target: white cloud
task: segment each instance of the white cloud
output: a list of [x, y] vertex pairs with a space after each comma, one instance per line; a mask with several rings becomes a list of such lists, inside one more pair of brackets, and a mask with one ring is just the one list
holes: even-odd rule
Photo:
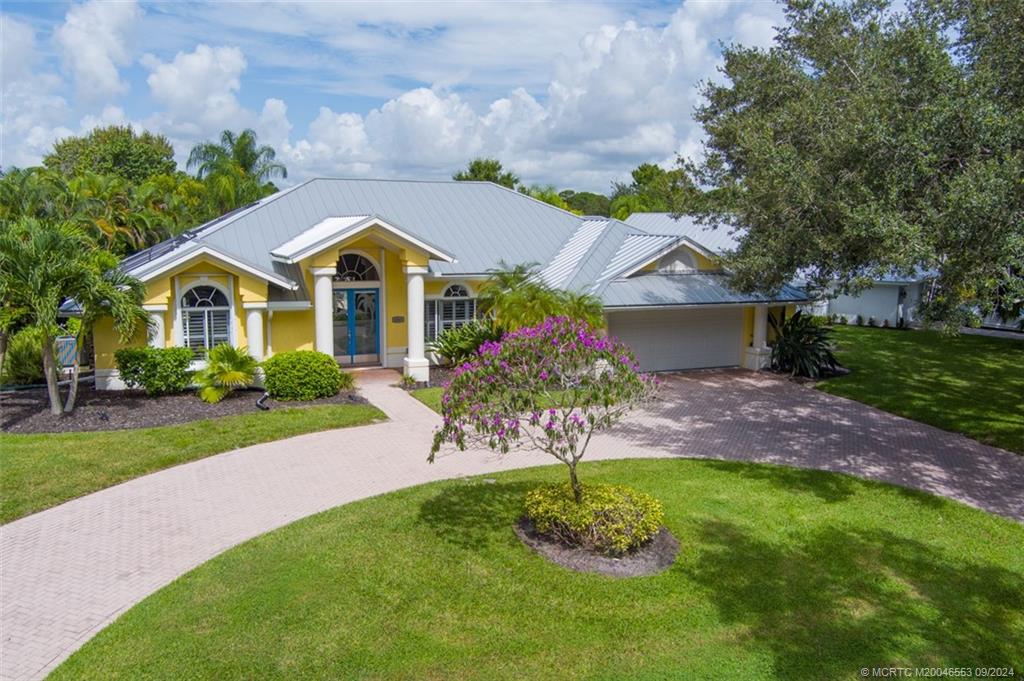
[[84, 4], [72, 6], [66, 14], [64, 23], [55, 30], [54, 38], [61, 52], [65, 68], [73, 74], [78, 95], [94, 101], [101, 98], [124, 93], [129, 87], [120, 78], [118, 68], [131, 62], [129, 43], [142, 12], [134, 2], [103, 2], [99, 0], [90, 0]]
[[31, 71], [38, 59], [35, 41], [35, 32], [30, 25], [5, 15], [0, 15], [0, 43], [0, 83], [10, 83], [24, 79]]
[[241, 107], [235, 93], [241, 88], [241, 76], [246, 67], [246, 60], [241, 50], [235, 47], [211, 47], [201, 43], [191, 52], [178, 52], [171, 62], [164, 62], [149, 53], [140, 61], [150, 72], [147, 80], [152, 98], [167, 108], [154, 121], [164, 132], [174, 135], [189, 135], [200, 136], [212, 134], [228, 128], [234, 129], [252, 126], [256, 120], [252, 114]]

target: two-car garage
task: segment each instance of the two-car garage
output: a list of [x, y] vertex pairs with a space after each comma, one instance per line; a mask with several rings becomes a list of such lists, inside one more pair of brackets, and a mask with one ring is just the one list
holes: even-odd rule
[[656, 371], [735, 366], [741, 363], [744, 326], [744, 306], [680, 309], [663, 308], [608, 311], [608, 333], [628, 344], [635, 352], [642, 370]]

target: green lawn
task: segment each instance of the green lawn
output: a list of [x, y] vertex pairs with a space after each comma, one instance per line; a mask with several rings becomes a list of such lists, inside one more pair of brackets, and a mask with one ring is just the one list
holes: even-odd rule
[[1024, 453], [1024, 341], [969, 335], [948, 338], [934, 331], [901, 331], [836, 325], [835, 334], [839, 347], [838, 358], [852, 373], [818, 384], [821, 390], [860, 401], [897, 414], [1019, 453]]
[[53, 434], [0, 434], [0, 522], [6, 522], [147, 473], [233, 449], [310, 432], [365, 424], [384, 419], [384, 414], [372, 405], [345, 404], [302, 408], [291, 408], [147, 429]]
[[415, 398], [436, 412], [440, 413], [441, 407], [441, 401], [444, 389], [441, 387], [430, 387], [411, 391], [410, 394]]
[[856, 679], [862, 666], [1024, 666], [1024, 525], [932, 496], [834, 474], [761, 465], [691, 460], [635, 460], [583, 464], [583, 481], [627, 483], [655, 495], [665, 503], [666, 523], [683, 546], [674, 567], [659, 576], [624, 580], [574, 573], [549, 563], [523, 546], [511, 531], [526, 491], [538, 482], [563, 479], [563, 468], [550, 467], [490, 476], [493, 480], [458, 480], [420, 486], [333, 509], [245, 543], [193, 571], [134, 607], [56, 670], [55, 679], [201, 678], [206, 679], [688, 679]]

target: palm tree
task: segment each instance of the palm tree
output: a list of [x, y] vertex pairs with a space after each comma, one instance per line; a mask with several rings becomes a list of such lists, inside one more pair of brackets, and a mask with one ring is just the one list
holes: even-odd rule
[[228, 129], [221, 132], [220, 143], [207, 142], [199, 143], [192, 148], [187, 163], [187, 169], [196, 169], [197, 176], [202, 179], [226, 170], [232, 163], [244, 174], [261, 184], [275, 177], [287, 178], [287, 168], [276, 160], [276, 151], [269, 145], [257, 145], [257, 135], [252, 129], [246, 129], [237, 135]]
[[[146, 316], [142, 305], [144, 290], [141, 283], [116, 271], [116, 258], [98, 249], [80, 228], [68, 222], [45, 223], [33, 218], [21, 218], [0, 228], [0, 292], [3, 296], [4, 317], [12, 310], [20, 323], [37, 328], [42, 336], [42, 355], [51, 413], [58, 416], [65, 411], [59, 390], [54, 347], [54, 339], [60, 332], [57, 322], [59, 306], [67, 299], [77, 300], [84, 310], [79, 335], [80, 342], [100, 316], [111, 315], [121, 340], [127, 343]], [[77, 380], [77, 358], [74, 381], [68, 409], [73, 409]]]

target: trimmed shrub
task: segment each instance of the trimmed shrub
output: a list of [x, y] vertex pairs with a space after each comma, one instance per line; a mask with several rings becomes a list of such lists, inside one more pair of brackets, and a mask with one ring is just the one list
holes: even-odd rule
[[489, 341], [500, 341], [504, 333], [504, 329], [491, 319], [474, 320], [459, 327], [447, 329], [436, 338], [430, 345], [430, 350], [441, 356], [450, 364], [460, 364], [476, 354], [480, 346]]
[[341, 389], [351, 389], [355, 383], [351, 374], [341, 370], [334, 358], [322, 352], [303, 350], [280, 352], [262, 363], [265, 388], [272, 397], [279, 400], [297, 400], [306, 401], [336, 395]]
[[249, 355], [246, 348], [236, 348], [228, 344], [219, 344], [207, 353], [207, 366], [198, 372], [195, 378], [199, 388], [199, 397], [204, 401], [212, 404], [220, 401], [236, 388], [250, 387], [254, 380], [255, 372], [259, 365], [258, 361]]
[[42, 334], [32, 326], [21, 330], [10, 337], [6, 354], [4, 358], [3, 375], [0, 383], [14, 385], [28, 385], [39, 384], [44, 381], [44, 374], [42, 360]]
[[814, 320], [798, 311], [780, 327], [775, 324], [774, 319], [770, 320], [776, 333], [776, 339], [771, 351], [771, 365], [774, 370], [788, 372], [793, 376], [817, 378], [825, 371], [834, 371], [839, 364], [832, 350], [831, 335], [831, 328], [817, 324]]
[[194, 356], [191, 349], [179, 347], [163, 348], [141, 347], [139, 348], [124, 348], [115, 352], [115, 363], [122, 381], [131, 389], [142, 388], [149, 396], [154, 396], [184, 391], [191, 385], [193, 375], [190, 366]]
[[533, 523], [537, 531], [567, 544], [606, 554], [619, 555], [640, 547], [655, 536], [662, 524], [664, 515], [661, 503], [653, 497], [624, 486], [597, 484], [583, 486], [582, 502], [576, 503], [570, 483], [543, 485], [527, 493], [525, 500], [526, 515]]

